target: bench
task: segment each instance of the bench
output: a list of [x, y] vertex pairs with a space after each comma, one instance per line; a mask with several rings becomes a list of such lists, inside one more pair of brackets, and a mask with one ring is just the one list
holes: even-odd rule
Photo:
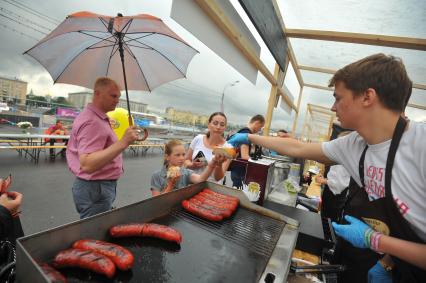
[[141, 154], [144, 155], [146, 155], [147, 151], [152, 148], [152, 152], [155, 148], [159, 148], [162, 151], [164, 151], [164, 144], [152, 143], [140, 143], [138, 144], [133, 144], [129, 145], [129, 149], [131, 150], [134, 155], [138, 156], [139, 154], [139, 149], [141, 150]]
[[0, 149], [15, 150], [19, 152], [19, 153], [23, 151], [28, 155], [29, 155], [32, 160], [37, 164], [38, 163], [41, 150], [46, 149], [64, 149], [67, 147], [64, 145], [52, 145], [54, 146], [48, 145], [0, 145]]

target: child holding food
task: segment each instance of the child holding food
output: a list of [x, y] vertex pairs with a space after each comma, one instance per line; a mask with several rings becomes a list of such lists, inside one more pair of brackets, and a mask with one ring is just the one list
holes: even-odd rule
[[163, 168], [153, 173], [151, 180], [151, 186], [152, 196], [157, 196], [157, 195], [169, 192], [175, 189], [179, 189], [187, 186], [192, 183], [199, 183], [207, 180], [216, 167], [221, 167], [226, 158], [222, 155], [217, 155], [209, 162], [204, 171], [200, 174], [196, 174], [191, 170], [183, 167], [185, 160], [186, 152], [183, 143], [178, 140], [170, 140], [165, 146], [165, 152]]

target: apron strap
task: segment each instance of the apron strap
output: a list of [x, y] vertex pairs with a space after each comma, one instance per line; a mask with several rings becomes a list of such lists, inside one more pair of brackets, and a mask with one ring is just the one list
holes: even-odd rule
[[[407, 122], [404, 118], [400, 117], [399, 118], [395, 128], [388, 153], [385, 172], [385, 197], [393, 201], [392, 193], [391, 191], [391, 187], [392, 171], [396, 154], [397, 149], [405, 129]], [[368, 145], [366, 145], [361, 155], [359, 163], [359, 172], [362, 188], [365, 189], [364, 176], [364, 163], [366, 152], [368, 148]]]
[[368, 148], [368, 145], [366, 145], [361, 155], [359, 162], [359, 173], [362, 187], [360, 187], [364, 190], [365, 190], [364, 175], [364, 163], [366, 152]]
[[400, 117], [395, 128], [391, 143], [388, 154], [387, 158], [385, 176], [385, 197], [393, 201], [392, 193], [391, 191], [391, 187], [392, 171], [396, 154], [396, 152], [403, 134], [406, 126], [407, 122], [404, 118]]

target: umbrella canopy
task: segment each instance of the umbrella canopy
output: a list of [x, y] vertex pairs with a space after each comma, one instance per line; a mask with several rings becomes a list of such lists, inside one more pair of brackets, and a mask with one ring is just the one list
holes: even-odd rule
[[121, 16], [113, 17], [96, 14], [89, 12], [79, 12], [68, 16], [59, 26], [33, 47], [24, 53], [31, 56], [47, 69], [55, 83], [64, 83], [77, 85], [92, 89], [95, 81], [98, 77], [108, 77], [114, 79], [124, 89], [128, 100], [127, 90], [144, 90], [149, 91], [169, 81], [185, 77], [188, 65], [191, 60], [198, 51], [191, 47], [175, 33], [159, 18], [146, 14], [142, 14], [134, 16]]

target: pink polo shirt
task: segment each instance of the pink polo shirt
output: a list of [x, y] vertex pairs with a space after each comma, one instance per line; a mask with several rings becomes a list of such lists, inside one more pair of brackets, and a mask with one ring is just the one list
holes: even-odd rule
[[123, 166], [122, 155], [120, 154], [107, 164], [93, 173], [86, 173], [81, 170], [80, 165], [79, 156], [82, 154], [87, 154], [102, 150], [108, 147], [119, 140], [117, 138], [111, 127], [107, 115], [91, 104], [88, 104], [80, 114], [76, 118], [74, 121], [70, 138], [67, 147], [66, 155], [69, 168], [75, 176], [85, 180], [116, 180], [123, 174]]

